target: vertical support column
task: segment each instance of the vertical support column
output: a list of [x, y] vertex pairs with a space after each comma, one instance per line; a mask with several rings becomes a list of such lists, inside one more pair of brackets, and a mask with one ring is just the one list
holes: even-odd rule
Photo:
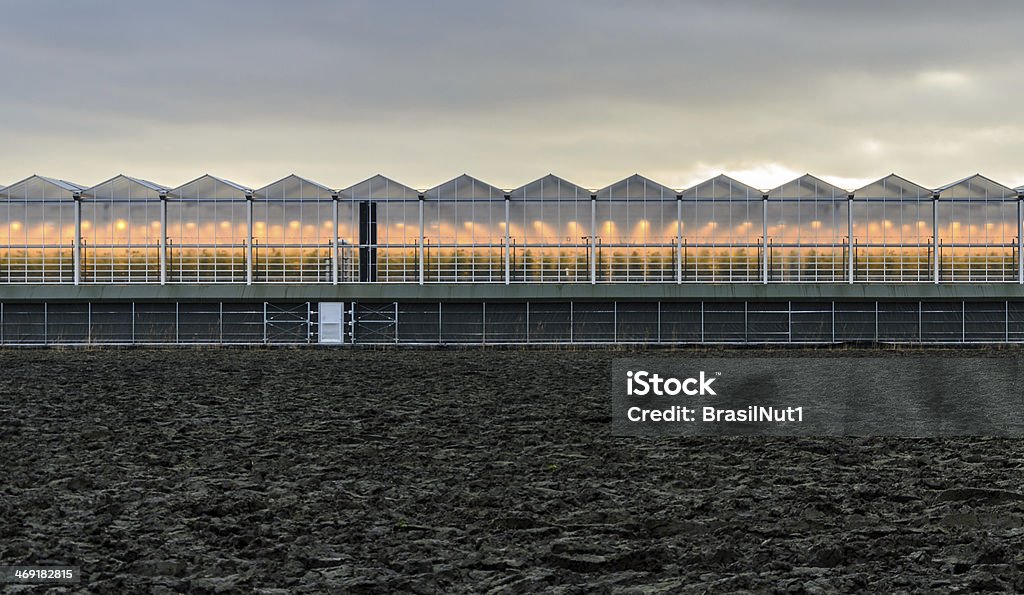
[[165, 286], [167, 279], [167, 239], [168, 235], [167, 228], [167, 197], [166, 193], [160, 193], [160, 220], [159, 255], [159, 268], [160, 284]]
[[932, 208], [932, 231], [933, 273], [933, 283], [938, 285], [940, 277], [940, 258], [938, 232], [938, 208], [939, 192], [933, 193]]
[[424, 227], [424, 195], [418, 195], [419, 229], [418, 252], [419, 269], [418, 274], [418, 284], [423, 285], [425, 281], [425, 251], [424, 242], [425, 238]]
[[81, 258], [81, 244], [82, 240], [81, 219], [81, 197], [77, 192], [74, 196], [74, 219], [75, 235], [73, 243], [73, 279], [74, 285], [79, 285], [81, 280], [81, 269], [82, 265]]
[[510, 233], [509, 229], [510, 223], [510, 195], [504, 195], [504, 215], [505, 219], [504, 232], [504, 281], [505, 285], [510, 285]]
[[246, 193], [247, 234], [245, 258], [246, 266], [246, 284], [251, 285], [253, 281], [253, 202], [251, 193]]
[[590, 252], [590, 261], [591, 265], [590, 276], [591, 285], [596, 285], [596, 280], [597, 264], [596, 260], [597, 252], [596, 246], [598, 237], [597, 232], [596, 205], [597, 194], [590, 195], [591, 209], [591, 240], [589, 248]]
[[848, 220], [847, 249], [848, 262], [847, 265], [847, 272], [848, 284], [854, 284], [854, 268], [855, 266], [853, 248], [853, 219], [854, 193], [848, 195]]
[[1018, 284], [1024, 284], [1024, 194], [1018, 194], [1017, 207], [1017, 262]]
[[335, 192], [332, 196], [333, 235], [332, 258], [332, 284], [336, 285], [339, 283], [340, 269], [340, 257], [339, 234], [339, 196]]
[[676, 195], [677, 203], [677, 221], [676, 254], [676, 283], [681, 285], [683, 276], [682, 247], [682, 239], [683, 235], [682, 224], [682, 194]]
[[767, 284], [769, 279], [769, 270], [768, 239], [767, 235], [768, 227], [768, 195], [767, 193], [762, 196], [762, 278], [762, 284]]

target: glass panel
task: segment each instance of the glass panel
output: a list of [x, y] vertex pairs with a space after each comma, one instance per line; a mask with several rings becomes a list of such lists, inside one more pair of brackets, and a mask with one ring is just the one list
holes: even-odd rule
[[932, 236], [932, 191], [894, 175], [890, 175], [856, 191], [853, 203], [853, 241], [855, 281], [880, 281], [915, 282], [931, 280]]
[[676, 263], [679, 228], [676, 191], [636, 175], [598, 191], [596, 207], [596, 241], [597, 277], [598, 281], [623, 282], [639, 281], [644, 282], [674, 281], [676, 277]]
[[0, 191], [0, 276], [0, 283], [69, 283], [74, 281], [73, 248], [75, 231], [73, 191], [44, 178], [34, 176]]
[[339, 257], [340, 277], [343, 282], [419, 282], [420, 205], [418, 191], [381, 176], [375, 176], [340, 192], [339, 234], [343, 241]]
[[168, 280], [176, 282], [199, 282], [212, 283], [227, 282], [244, 283], [246, 279], [245, 251], [248, 233], [248, 221], [245, 191], [208, 175], [170, 192], [167, 207], [168, 235]]
[[702, 282], [755, 282], [761, 280], [761, 238], [763, 230], [763, 203], [762, 192], [725, 176], [719, 176], [698, 185], [684, 192], [681, 206], [683, 214], [682, 240], [683, 280]]
[[81, 216], [82, 250], [82, 282], [109, 283], [144, 282], [160, 282], [159, 242], [161, 233], [160, 210], [160, 190], [154, 185], [147, 185], [123, 175], [82, 192]]
[[304, 283], [329, 282], [333, 281], [334, 207], [331, 191], [323, 186], [295, 176], [290, 176], [255, 192], [253, 202], [253, 281], [258, 282], [295, 282]]
[[504, 280], [504, 264], [503, 251], [505, 212], [504, 191], [468, 176], [463, 175], [426, 192], [424, 206], [424, 238], [425, 280], [433, 282], [498, 282]]
[[591, 192], [550, 174], [517, 189], [511, 193], [509, 207], [509, 253], [510, 281], [517, 282], [590, 282], [591, 204]]
[[846, 191], [811, 176], [807, 175], [769, 192], [767, 203], [768, 233], [769, 280], [795, 282], [833, 282], [846, 280], [846, 246], [848, 231], [848, 195]]

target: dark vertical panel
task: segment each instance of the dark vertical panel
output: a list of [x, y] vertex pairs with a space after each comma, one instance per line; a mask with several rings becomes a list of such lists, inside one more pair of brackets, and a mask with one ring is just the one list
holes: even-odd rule
[[527, 313], [526, 303], [522, 302], [518, 303], [488, 302], [485, 309], [485, 329], [486, 343], [525, 343], [527, 339], [527, 327], [526, 323]]
[[876, 314], [874, 301], [865, 301], [861, 302], [835, 302], [835, 333], [837, 341], [859, 342], [874, 341], [876, 336], [875, 330]]
[[746, 338], [744, 302], [704, 302], [704, 341], [709, 342], [744, 342]]
[[926, 342], [960, 342], [962, 338], [963, 325], [962, 302], [958, 301], [923, 301], [921, 305], [921, 341]]
[[701, 329], [701, 302], [661, 302], [661, 337], [663, 342], [672, 343], [695, 343], [701, 341], [702, 336]]
[[91, 327], [91, 343], [131, 343], [133, 339], [133, 312], [131, 303], [95, 302], [92, 304]]
[[753, 342], [789, 342], [789, 302], [748, 302], [747, 307], [747, 331], [746, 340]]
[[791, 307], [791, 330], [793, 342], [831, 342], [833, 338], [832, 302], [792, 302]]
[[[295, 319], [298, 316], [290, 316], [276, 311], [268, 304], [266, 316], [272, 321], [265, 329], [264, 308], [263, 303], [222, 303], [223, 317], [221, 323], [222, 338], [225, 343], [262, 343], [265, 331], [268, 342], [285, 342], [288, 337], [298, 340], [295, 335], [305, 336], [307, 330], [304, 325], [298, 329]], [[300, 315], [305, 316], [304, 304]]]
[[917, 342], [920, 337], [919, 312], [919, 302], [878, 302], [878, 341], [902, 341]]
[[617, 302], [616, 329], [618, 342], [632, 342], [655, 343], [659, 338], [659, 311], [657, 302]]
[[51, 344], [84, 343], [88, 341], [89, 329], [89, 303], [49, 303], [47, 307], [47, 342]]
[[135, 338], [137, 343], [174, 343], [176, 339], [175, 316], [176, 309], [174, 303], [137, 303], [135, 307]]
[[615, 341], [615, 303], [611, 301], [603, 302], [574, 302], [572, 316], [573, 323], [572, 332], [572, 342], [598, 342], [609, 343]]
[[367, 246], [366, 244], [377, 245], [377, 204], [369, 201], [359, 202], [359, 222], [358, 237], [360, 246], [359, 251], [359, 268], [360, 282], [377, 282], [377, 269], [376, 248]]
[[220, 303], [190, 303], [184, 302], [178, 304], [179, 336], [179, 343], [214, 343], [220, 341]]
[[567, 342], [571, 341], [570, 306], [568, 302], [555, 303], [529, 302], [529, 339], [530, 343], [547, 342]]
[[1006, 311], [1005, 302], [999, 301], [997, 302], [968, 302], [964, 303], [965, 315], [965, 322], [964, 327], [966, 340], [978, 342], [1001, 342], [1005, 340], [1006, 334]]
[[398, 341], [408, 343], [438, 343], [440, 339], [440, 304], [436, 302], [419, 303], [415, 302], [400, 302], [397, 326]]
[[448, 343], [461, 343], [478, 344], [482, 343], [484, 338], [483, 331], [483, 303], [441, 303], [441, 341]]
[[1019, 342], [1024, 340], [1024, 302], [1018, 301], [1010, 301], [1007, 306], [1007, 313], [1008, 317], [1007, 326], [1009, 340]]

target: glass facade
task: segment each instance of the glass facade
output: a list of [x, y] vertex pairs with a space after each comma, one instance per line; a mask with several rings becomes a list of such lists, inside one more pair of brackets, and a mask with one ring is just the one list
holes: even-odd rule
[[505, 192], [497, 188], [466, 175], [462, 175], [425, 192], [423, 204], [424, 272], [425, 280], [431, 282], [498, 282], [504, 280], [504, 258]]
[[153, 183], [120, 175], [81, 192], [81, 281], [88, 283], [158, 283], [161, 279], [161, 237], [163, 232], [162, 197], [166, 195], [167, 189]]
[[33, 176], [0, 190], [0, 283], [73, 283], [75, 279], [74, 245], [76, 224], [75, 217], [75, 196], [84, 188], [70, 182], [37, 176]]
[[591, 191], [552, 175], [548, 175], [511, 191], [509, 200], [508, 253], [511, 282], [589, 282], [591, 277], [591, 247], [593, 243]]
[[978, 282], [1015, 280], [1017, 273], [1016, 259], [1019, 214], [1016, 191], [979, 175], [975, 175], [940, 188], [937, 206], [937, 225], [940, 280]]
[[634, 175], [597, 192], [596, 203], [595, 249], [598, 281], [621, 282], [655, 282], [676, 281], [678, 252], [679, 217], [676, 191], [638, 175]]
[[684, 191], [681, 200], [682, 222], [682, 276], [684, 281], [709, 282], [740, 282], [761, 281], [764, 202], [762, 192], [726, 176], [721, 175]]
[[292, 174], [255, 191], [208, 174], [174, 189], [121, 175], [90, 188], [36, 175], [0, 190], [0, 283], [316, 283], [852, 283], [1021, 282], [1021, 192], [978, 175], [932, 190], [891, 174], [851, 193], [808, 174], [765, 192], [723, 175], [677, 191], [636, 174], [595, 192], [550, 174], [513, 190], [504, 190], [464, 174], [423, 192], [378, 175], [339, 191]]
[[933, 273], [933, 253], [932, 222], [934, 203], [932, 191], [893, 174], [876, 181], [856, 191], [853, 206], [852, 244], [855, 281], [910, 282], [930, 281]]
[[333, 281], [335, 254], [334, 192], [329, 188], [294, 175], [284, 178], [252, 193], [252, 240], [253, 282], [267, 282], [324, 283]]
[[168, 192], [167, 199], [167, 281], [172, 282], [226, 283], [245, 283], [247, 279], [247, 248], [249, 240], [249, 224], [248, 201], [252, 191], [234, 183], [207, 174]]
[[769, 272], [769, 281], [792, 282], [836, 282], [847, 280], [846, 252], [848, 233], [848, 202], [850, 193], [808, 174], [769, 191], [766, 204]]

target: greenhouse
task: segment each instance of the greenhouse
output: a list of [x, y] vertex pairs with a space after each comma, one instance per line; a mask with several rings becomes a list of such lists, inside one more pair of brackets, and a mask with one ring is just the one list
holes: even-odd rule
[[[596, 190], [550, 175], [507, 190], [464, 174], [428, 189], [417, 189], [379, 175], [341, 189], [291, 175], [256, 189], [207, 174], [175, 187], [119, 174], [92, 187], [36, 175], [0, 188], [0, 344], [145, 343], [374, 343], [595, 342], [914, 341], [1015, 341], [1018, 302], [1024, 301], [1024, 263], [1021, 258], [1023, 188], [1014, 189], [978, 174], [932, 189], [893, 174], [851, 191], [808, 174], [764, 191], [723, 175], [678, 190], [637, 174]], [[665, 326], [685, 318], [703, 330], [680, 334]], [[870, 330], [845, 331], [850, 316], [873, 320]], [[721, 333], [709, 325], [728, 317], [740, 330]], [[893, 316], [917, 329], [890, 332]], [[937, 329], [935, 319], [946, 319], [960, 331]], [[972, 320], [994, 327], [971, 331]]]

